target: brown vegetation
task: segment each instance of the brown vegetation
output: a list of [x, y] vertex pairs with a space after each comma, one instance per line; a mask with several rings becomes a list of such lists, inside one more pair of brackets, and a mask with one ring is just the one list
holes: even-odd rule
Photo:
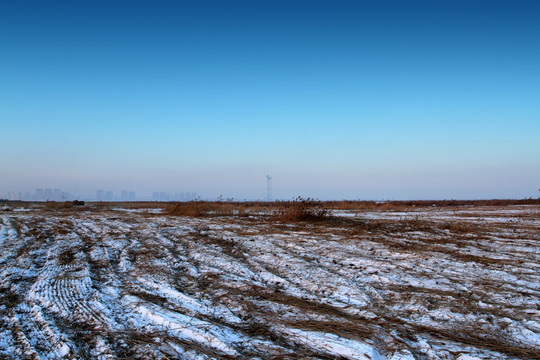
[[[463, 352], [485, 359], [540, 358], [540, 349], [530, 343], [516, 341], [515, 330], [535, 329], [533, 321], [538, 314], [538, 207], [463, 206], [432, 210], [432, 204], [419, 211], [395, 214], [391, 203], [355, 216], [331, 216], [327, 209], [356, 211], [357, 202], [338, 204], [299, 198], [291, 202], [276, 202], [94, 203], [63, 208], [66, 203], [43, 203], [44, 212], [6, 213], [0, 218], [3, 234], [1, 266], [27, 271], [3, 271], [0, 289], [0, 332], [8, 337], [13, 329], [13, 346], [23, 348], [29, 342], [36, 354], [46, 354], [54, 345], [36, 329], [50, 325], [58, 340], [70, 345], [75, 358], [97, 358], [93, 352], [99, 338], [113, 358], [180, 358], [177, 347], [218, 359], [231, 358], [205, 343], [179, 337], [180, 326], [211, 334], [214, 328], [243, 334], [256, 342], [228, 343], [239, 355], [233, 358], [330, 359], [338, 358], [289, 333], [286, 329], [334, 335], [375, 346], [389, 359], [396, 350], [409, 349], [416, 359], [426, 359], [422, 349], [429, 344], [435, 354], [455, 359]], [[169, 314], [174, 324], [159, 326], [149, 320]], [[26, 309], [40, 309], [46, 316], [34, 318]], [[193, 326], [199, 321], [207, 322], [203, 331]], [[165, 209], [160, 214], [145, 210], [157, 208]], [[184, 315], [191, 319], [188, 323], [178, 323]], [[140, 327], [125, 320], [137, 318]], [[228, 315], [242, 320], [233, 322]], [[135, 212], [120, 209], [142, 209]]]

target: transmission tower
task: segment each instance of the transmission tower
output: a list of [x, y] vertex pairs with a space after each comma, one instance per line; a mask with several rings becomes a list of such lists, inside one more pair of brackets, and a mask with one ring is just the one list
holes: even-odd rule
[[271, 183], [272, 177], [267, 174], [266, 176], [267, 180], [267, 201], [272, 201], [272, 192]]

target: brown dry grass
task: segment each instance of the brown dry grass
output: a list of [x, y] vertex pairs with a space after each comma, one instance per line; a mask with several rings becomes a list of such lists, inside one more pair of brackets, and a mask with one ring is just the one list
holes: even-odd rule
[[165, 210], [168, 215], [179, 216], [202, 217], [213, 216], [270, 216], [273, 220], [284, 222], [315, 221], [323, 219], [329, 215], [328, 210], [324, 207], [325, 203], [310, 198], [304, 199], [299, 197], [292, 201], [260, 202], [223, 202], [195, 201], [176, 203], [170, 203]]
[[409, 211], [420, 208], [445, 208], [468, 207], [501, 207], [515, 205], [540, 205], [540, 199], [526, 198], [528, 199], [503, 199], [469, 200], [417, 200], [395, 201], [342, 201], [328, 201], [324, 203], [326, 208], [338, 210], [363, 211]]
[[[231, 283], [224, 274], [214, 269], [207, 271], [200, 260], [190, 260], [191, 265], [204, 271], [189, 273], [183, 259], [204, 250], [226, 254], [226, 262], [238, 261], [247, 266], [259, 269], [256, 248], [249, 248], [254, 235], [269, 234], [291, 234], [287, 242], [297, 241], [297, 235], [305, 236], [305, 251], [311, 251], [310, 256], [297, 254], [295, 261], [311, 261], [300, 275], [309, 274], [310, 269], [326, 269], [329, 273], [352, 273], [342, 278], [354, 281], [354, 273], [363, 276], [364, 266], [352, 266], [353, 259], [362, 258], [376, 262], [382, 277], [387, 263], [404, 259], [427, 259], [456, 260], [456, 264], [487, 269], [521, 269], [520, 257], [514, 252], [505, 257], [498, 254], [496, 244], [510, 242], [522, 243], [527, 236], [508, 232], [508, 223], [495, 221], [487, 223], [473, 218], [483, 218], [484, 207], [476, 213], [471, 209], [471, 219], [461, 219], [461, 212], [455, 219], [417, 216], [371, 218], [328, 216], [324, 212], [319, 216], [310, 217], [310, 212], [328, 208], [328, 204], [307, 199], [295, 202], [251, 203], [217, 202], [168, 203], [134, 203], [131, 208], [166, 208], [169, 215], [150, 221], [163, 237], [152, 236], [144, 231], [144, 222], [130, 213], [126, 215], [107, 212], [108, 206], [128, 208], [128, 203], [98, 205], [104, 213], [91, 213], [93, 204], [87, 204], [87, 210], [79, 216], [84, 219], [99, 219], [104, 216], [125, 221], [132, 226], [121, 234], [115, 227], [109, 226], [108, 236], [125, 236], [132, 240], [123, 260], [133, 265], [131, 273], [166, 281], [173, 287], [186, 294], [212, 300], [213, 304], [232, 304], [231, 309], [246, 322], [229, 324], [211, 314], [196, 315], [203, 319], [232, 328], [252, 337], [269, 340], [285, 349], [295, 349], [295, 353], [283, 353], [266, 358], [332, 358], [293, 341], [280, 331], [283, 327], [341, 335], [345, 338], [373, 341], [382, 348], [392, 349], [386, 342], [392, 332], [400, 335], [395, 340], [410, 338], [413, 343], [416, 335], [425, 336], [435, 341], [455, 342], [526, 359], [540, 358], [538, 349], [515, 342], [498, 319], [527, 319], [529, 305], [501, 307], [495, 296], [502, 283], [492, 279], [476, 278], [470, 292], [455, 288], [449, 290], [398, 283], [369, 282], [381, 297], [373, 296], [368, 308], [374, 317], [347, 312], [348, 308], [317, 300], [318, 289], [304, 294], [291, 293], [274, 284]], [[37, 240], [64, 241], [57, 260], [60, 265], [72, 264], [78, 251], [84, 250], [96, 284], [106, 281], [109, 270], [116, 270], [120, 255], [112, 251], [104, 264], [91, 260], [89, 255], [94, 246], [101, 246], [103, 234], [92, 236], [85, 235], [86, 229], [79, 230], [78, 223], [62, 216], [52, 223], [46, 221], [48, 213], [36, 215], [35, 220], [15, 219], [11, 225], [20, 233], [20, 238], [30, 237], [33, 248], [23, 247], [27, 258], [35, 258], [32, 252], [43, 245]], [[113, 348], [117, 355], [134, 358], [144, 346], [163, 346], [155, 341], [154, 335], [166, 340], [170, 335], [153, 330], [146, 332], [131, 330], [125, 334], [110, 334], [112, 344], [122, 338], [129, 346], [125, 350]], [[417, 321], [418, 312], [398, 306], [403, 303], [417, 305], [430, 311], [440, 309], [460, 314], [473, 314], [481, 319], [493, 319], [487, 324], [462, 321], [423, 323]], [[123, 291], [149, 303], [175, 311], [186, 311], [171, 300], [137, 286], [137, 282], [127, 282]], [[315, 263], [312, 259], [333, 254], [321, 250], [328, 241], [344, 241], [334, 249], [348, 248], [351, 252], [337, 256], [338, 262], [323, 261]], [[226, 358], [214, 350], [176, 338], [170, 338], [171, 343], [175, 343], [215, 358]], [[3, 285], [0, 290], [0, 302], [8, 305], [4, 313], [23, 299]], [[67, 231], [77, 233], [85, 244], [71, 249], [64, 247]], [[516, 222], [515, 228], [537, 240], [536, 223]], [[289, 272], [278, 264], [261, 262], [266, 270], [281, 277]], [[261, 358], [260, 352], [237, 348], [244, 358]], [[81, 344], [91, 343], [94, 329], [89, 327], [80, 339]], [[182, 266], [165, 269], [159, 259], [177, 260]], [[516, 297], [537, 297], [535, 290], [521, 288], [526, 294], [513, 290]], [[175, 235], [175, 229], [181, 224], [192, 224], [192, 230]], [[78, 216], [79, 206], [69, 211], [59, 208], [57, 213]], [[215, 217], [204, 219], [174, 219], [174, 216]], [[532, 264], [537, 258], [533, 254], [524, 252]], [[221, 233], [222, 224], [233, 224]], [[88, 345], [80, 345], [81, 355]], [[285, 316], [282, 312], [283, 308], [291, 311]], [[318, 238], [317, 247], [311, 243]], [[417, 272], [421, 279], [427, 275]], [[479, 301], [488, 306], [480, 306]]]
[[[167, 214], [175, 216], [206, 217], [227, 216], [231, 217], [258, 216], [271, 216], [275, 220], [286, 222], [293, 222], [326, 219], [330, 210], [340, 210], [351, 211], [359, 213], [372, 211], [389, 212], [404, 212], [430, 208], [469, 209], [474, 213], [473, 207], [490, 207], [496, 208], [520, 205], [540, 205], [540, 199], [502, 199], [480, 200], [432, 200], [388, 201], [318, 201], [310, 198], [304, 199], [299, 197], [291, 201], [276, 201], [272, 202], [256, 201], [204, 201], [200, 200], [185, 202], [164, 202], [148, 201], [126, 202], [88, 202], [84, 203], [75, 201], [57, 202], [40, 202], [4, 201], [6, 211], [10, 209], [23, 207], [40, 208], [47, 210], [64, 210], [68, 212], [87, 211], [104, 211], [116, 208], [137, 209], [161, 209]], [[539, 212], [536, 216], [540, 216]]]
[[275, 214], [275, 218], [283, 222], [315, 221], [319, 221], [324, 219], [329, 216], [329, 211], [325, 208], [324, 203], [310, 198], [306, 199], [299, 197], [290, 202], [278, 202], [274, 203], [278, 206]]

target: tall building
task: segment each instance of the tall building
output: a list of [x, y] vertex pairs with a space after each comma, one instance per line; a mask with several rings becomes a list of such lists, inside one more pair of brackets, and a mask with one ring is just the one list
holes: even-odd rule
[[48, 201], [52, 200], [53, 196], [53, 194], [52, 189], [48, 188], [44, 190], [44, 200]]
[[37, 188], [35, 192], [35, 200], [38, 201], [43, 201], [44, 199], [44, 192], [42, 188]]
[[102, 189], [98, 189], [96, 192], [96, 200], [99, 201], [103, 201], [104, 199], [104, 190]]
[[121, 190], [121, 201], [128, 201], [129, 199], [129, 194], [127, 190]]

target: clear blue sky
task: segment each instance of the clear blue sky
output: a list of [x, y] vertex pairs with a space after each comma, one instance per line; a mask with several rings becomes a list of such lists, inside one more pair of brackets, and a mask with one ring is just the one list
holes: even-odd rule
[[205, 197], [265, 198], [267, 170], [273, 177], [274, 197], [287, 199], [299, 195], [325, 199], [373, 199], [514, 198], [538, 196], [540, 176], [540, 2], [534, 1], [205, 1], [4, 1], [0, 6], [0, 191], [32, 191], [37, 187], [60, 187], [94, 193], [96, 188], [136, 190], [139, 195], [156, 191], [195, 191]]

